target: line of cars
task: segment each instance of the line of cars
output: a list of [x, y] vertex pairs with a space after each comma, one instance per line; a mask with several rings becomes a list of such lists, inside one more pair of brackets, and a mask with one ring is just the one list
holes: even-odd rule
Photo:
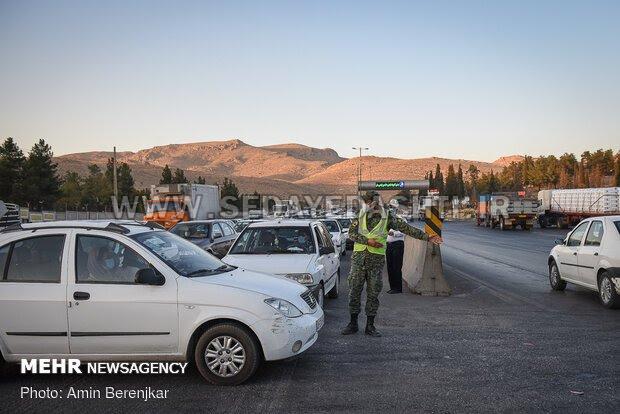
[[300, 354], [313, 345], [324, 322], [324, 297], [338, 297], [340, 285], [340, 258], [343, 253], [342, 231], [336, 236], [319, 220], [281, 220], [251, 222], [238, 234], [233, 221], [217, 219], [197, 222], [182, 222], [167, 232], [158, 225], [119, 221], [58, 222], [9, 226], [0, 232], [0, 350], [3, 361], [16, 362], [23, 358], [49, 357], [54, 358], [77, 357], [83, 360], [192, 360], [204, 378], [213, 384], [232, 385], [242, 383], [252, 376], [261, 362], [284, 359]]

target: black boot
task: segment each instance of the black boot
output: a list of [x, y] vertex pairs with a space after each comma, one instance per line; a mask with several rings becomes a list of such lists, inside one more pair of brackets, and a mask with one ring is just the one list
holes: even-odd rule
[[375, 337], [380, 337], [381, 335], [377, 330], [374, 325], [374, 321], [375, 317], [373, 316], [368, 316], [367, 319], [367, 324], [365, 330], [365, 334]]
[[356, 333], [359, 330], [358, 325], [358, 314], [351, 314], [351, 316], [350, 323], [341, 331], [342, 335], [348, 335]]

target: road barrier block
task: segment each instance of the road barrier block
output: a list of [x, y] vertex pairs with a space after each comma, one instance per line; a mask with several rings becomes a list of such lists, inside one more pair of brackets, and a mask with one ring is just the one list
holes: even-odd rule
[[[448, 284], [443, 275], [443, 271], [441, 253], [440, 247], [432, 243], [406, 237], [405, 242], [405, 255], [403, 263], [403, 282], [410, 291], [426, 296], [447, 296], [451, 294], [451, 289]], [[439, 218], [439, 213], [437, 207], [432, 207], [426, 209], [426, 217], [425, 232], [431, 236], [441, 236], [442, 224]]]

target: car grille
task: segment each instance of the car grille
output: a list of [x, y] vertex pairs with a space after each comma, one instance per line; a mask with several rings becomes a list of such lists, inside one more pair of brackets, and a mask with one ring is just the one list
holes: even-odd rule
[[317, 302], [314, 296], [310, 290], [308, 290], [301, 295], [300, 295], [303, 300], [309, 305], [311, 309], [315, 309], [317, 305]]

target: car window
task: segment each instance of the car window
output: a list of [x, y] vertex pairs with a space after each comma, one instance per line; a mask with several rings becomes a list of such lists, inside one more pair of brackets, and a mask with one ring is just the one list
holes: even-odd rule
[[318, 226], [319, 229], [324, 239], [325, 246], [328, 247], [334, 247], [334, 245], [330, 234], [325, 227], [326, 226]]
[[170, 232], [186, 239], [202, 239], [210, 237], [210, 223], [179, 223], [172, 228]]
[[78, 235], [77, 239], [76, 262], [76, 283], [83, 283], [134, 284], [137, 271], [150, 267], [148, 262], [132, 250], [116, 240], [99, 236], [90, 236]]
[[587, 246], [600, 246], [604, 231], [603, 227], [603, 223], [600, 221], [593, 221], [588, 231], [584, 245]]
[[574, 229], [574, 230], [571, 234], [568, 240], [567, 246], [579, 246], [588, 226], [589, 222], [584, 222]]
[[319, 249], [319, 250], [327, 246], [325, 240], [320, 231], [320, 227], [319, 226], [315, 226], [317, 227], [314, 227], [315, 237], [316, 237]]
[[325, 226], [329, 232], [340, 232], [340, 229], [338, 223], [335, 221], [331, 220], [329, 221], [322, 221], [322, 222]]
[[351, 224], [351, 220], [349, 219], [338, 219], [338, 221], [343, 229], [347, 229], [349, 228]]
[[5, 272], [5, 267], [10, 249], [10, 244], [8, 244], [0, 248], [0, 279], [3, 279]]
[[223, 230], [224, 235], [226, 236], [230, 236], [234, 233], [231, 227], [226, 223], [220, 223]]
[[214, 223], [213, 226], [213, 237], [215, 238], [224, 236], [221, 228], [219, 224], [218, 223]]
[[60, 282], [61, 276], [62, 259], [65, 237], [64, 235], [51, 235], [49, 236], [42, 236], [19, 240], [12, 243], [9, 251], [5, 259], [6, 263], [3, 275], [3, 280], [9, 282], [27, 282], [56, 283]]
[[165, 231], [151, 231], [136, 234], [130, 237], [155, 254], [179, 274], [188, 277], [200, 277], [232, 271], [233, 267], [226, 265], [218, 259], [194, 244], [177, 236]]
[[246, 228], [242, 234], [238, 237], [229, 254], [307, 254], [314, 253], [315, 249], [314, 242], [311, 235], [309, 227], [253, 227]]

